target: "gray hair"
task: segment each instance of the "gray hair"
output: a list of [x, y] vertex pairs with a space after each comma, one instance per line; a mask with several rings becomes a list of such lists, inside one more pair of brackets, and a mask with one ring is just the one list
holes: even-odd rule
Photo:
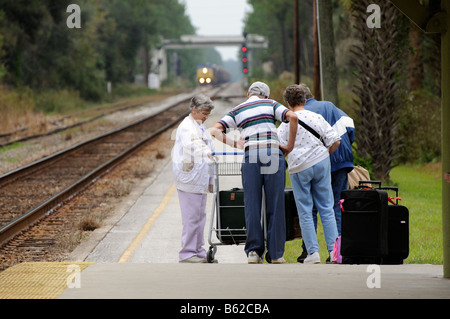
[[306, 101], [305, 92], [306, 91], [302, 90], [301, 86], [297, 84], [293, 84], [295, 85], [291, 85], [286, 88], [283, 94], [284, 100], [292, 107], [294, 107], [298, 105], [304, 105]]
[[312, 98], [313, 96], [309, 88], [306, 84], [302, 83], [300, 84], [298, 85], [300, 85], [300, 89], [304, 91], [305, 97], [307, 99]]
[[195, 108], [197, 112], [198, 111], [202, 111], [202, 110], [206, 111], [210, 111], [215, 108], [211, 99], [205, 95], [201, 94], [200, 94], [196, 96], [195, 96], [191, 99], [190, 106], [191, 109]]

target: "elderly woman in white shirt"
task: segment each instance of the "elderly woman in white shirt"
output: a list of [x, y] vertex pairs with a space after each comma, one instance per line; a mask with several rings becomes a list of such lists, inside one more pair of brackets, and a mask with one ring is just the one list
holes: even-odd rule
[[[312, 212], [314, 203], [319, 212], [329, 255], [334, 247], [334, 243], [338, 235], [336, 222], [333, 207], [334, 203], [331, 185], [331, 166], [329, 156], [340, 146], [340, 137], [320, 114], [305, 110], [306, 95], [299, 85], [292, 85], [287, 87], [284, 93], [284, 98], [291, 110], [295, 112], [298, 118], [314, 130], [322, 138], [323, 142], [303, 127], [298, 128], [293, 151], [288, 156], [288, 168], [299, 217], [302, 234], [308, 253], [304, 263], [320, 263], [319, 247], [314, 225]], [[278, 129], [278, 134], [281, 143], [285, 143], [289, 135], [289, 126], [283, 122]]]
[[192, 98], [190, 106], [191, 112], [180, 124], [177, 129], [175, 144], [172, 152], [173, 168], [173, 172], [181, 209], [183, 228], [181, 241], [182, 247], [179, 253], [179, 262], [201, 263], [206, 262], [206, 250], [202, 247], [204, 244], [204, 229], [206, 218], [206, 205], [207, 193], [213, 191], [213, 166], [209, 165], [214, 159], [212, 155], [213, 150], [211, 141], [211, 137], [203, 125], [210, 114], [214, 106], [210, 98], [204, 95], [199, 95]]

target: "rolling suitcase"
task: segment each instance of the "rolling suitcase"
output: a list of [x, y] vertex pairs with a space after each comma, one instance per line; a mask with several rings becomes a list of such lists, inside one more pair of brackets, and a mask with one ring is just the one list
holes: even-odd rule
[[381, 187], [381, 189], [389, 191], [393, 189], [396, 193], [395, 202], [389, 199], [390, 204], [388, 206], [388, 255], [383, 260], [383, 264], [402, 264], [409, 254], [409, 211], [407, 207], [398, 204], [398, 187]]
[[359, 188], [359, 189], [346, 190], [341, 192], [341, 206], [342, 210], [341, 229], [341, 247], [342, 263], [362, 264], [369, 263], [375, 263], [380, 264], [388, 254], [388, 193], [384, 190], [368, 188], [370, 189]]

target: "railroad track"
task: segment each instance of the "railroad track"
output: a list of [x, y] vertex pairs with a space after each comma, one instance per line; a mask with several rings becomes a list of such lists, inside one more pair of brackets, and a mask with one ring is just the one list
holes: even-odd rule
[[[154, 100], [154, 96], [148, 96], [129, 101], [116, 103], [94, 109], [85, 110], [73, 115], [69, 115], [53, 120], [49, 120], [45, 123], [39, 123], [30, 127], [24, 127], [12, 132], [0, 134], [0, 147], [5, 147], [13, 144], [41, 138], [47, 136], [53, 135], [62, 132], [96, 121], [111, 114], [123, 111], [141, 106]], [[48, 129], [44, 132], [40, 132], [43, 126], [48, 126]], [[78, 120], [75, 118], [85, 118], [82, 120]]]
[[[190, 97], [174, 105], [169, 107], [164, 111], [74, 146], [23, 167], [0, 176], [0, 247], [47, 215], [58, 209], [101, 176], [128, 157], [149, 141], [176, 124], [189, 113], [188, 106]], [[32, 243], [37, 246], [49, 244], [45, 241]], [[218, 94], [211, 91], [210, 95]]]

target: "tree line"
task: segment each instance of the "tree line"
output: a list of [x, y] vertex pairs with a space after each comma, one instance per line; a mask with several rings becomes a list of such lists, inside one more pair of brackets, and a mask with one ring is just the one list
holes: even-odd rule
[[[150, 51], [161, 45], [162, 38], [175, 39], [184, 34], [194, 34], [195, 30], [186, 14], [184, 5], [176, 0], [75, 0], [2, 0], [0, 8], [0, 83], [15, 88], [26, 87], [36, 90], [52, 89], [57, 90], [66, 89], [77, 90], [82, 98], [91, 101], [99, 101], [106, 92], [106, 83], [128, 83], [133, 82], [135, 74], [144, 74], [157, 67], [149, 59]], [[182, 62], [186, 78], [194, 74], [195, 65], [202, 61], [204, 52], [187, 51], [178, 53], [178, 57]], [[71, 13], [66, 11], [70, 4], [76, 4], [80, 7], [81, 28], [70, 28], [67, 21]]]

